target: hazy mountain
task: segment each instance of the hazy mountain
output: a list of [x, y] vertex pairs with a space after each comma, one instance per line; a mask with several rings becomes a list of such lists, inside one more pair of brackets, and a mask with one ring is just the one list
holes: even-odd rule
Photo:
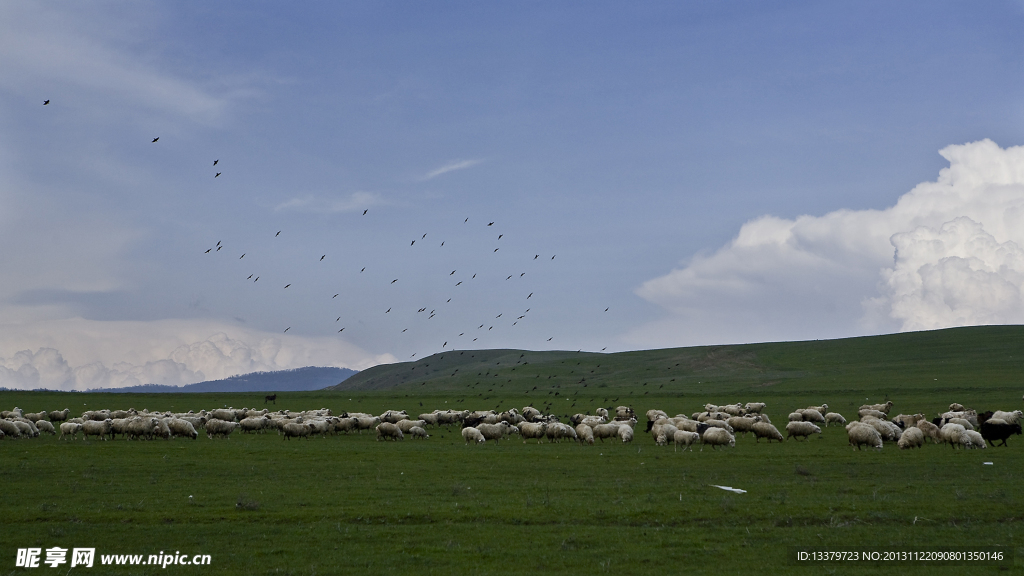
[[88, 392], [163, 393], [243, 392], [262, 391], [313, 391], [336, 385], [358, 372], [342, 368], [310, 366], [296, 369], [267, 372], [257, 372], [235, 376], [220, 380], [207, 381], [183, 386], [175, 386], [152, 384], [118, 388], [92, 389]]

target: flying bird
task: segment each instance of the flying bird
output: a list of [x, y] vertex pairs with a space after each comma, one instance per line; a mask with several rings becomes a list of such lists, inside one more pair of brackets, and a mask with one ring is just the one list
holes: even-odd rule
[[498, 318], [499, 318], [503, 315], [501, 314], [500, 314], [495, 317]]
[[444, 246], [444, 242], [443, 240], [440, 246], [442, 247]]
[[475, 273], [472, 277], [472, 279], [475, 279], [476, 275]]
[[385, 313], [389, 313], [391, 309], [390, 307]]
[[247, 254], [243, 253], [240, 257], [240, 259], [245, 258], [243, 257]]
[[286, 289], [286, 288], [290, 287], [291, 284], [287, 284], [284, 288]]
[[496, 248], [495, 247], [494, 252], [496, 252], [500, 249]]
[[395, 280], [392, 280], [391, 284], [395, 284], [393, 283], [397, 282], [397, 279], [393, 279]]
[[535, 255], [534, 259], [537, 260], [535, 259], [539, 258], [539, 254], [537, 255]]
[[533, 293], [530, 293], [527, 298], [528, 300], [531, 296], [532, 298]]
[[206, 249], [205, 253], [208, 253], [212, 251], [213, 250], [212, 248], [207, 250]]
[[548, 339], [547, 340], [547, 341], [551, 341], [553, 337]]
[[461, 281], [457, 283], [456, 286], [457, 286], [462, 284], [462, 281]]
[[342, 328], [338, 331], [339, 333], [343, 331], [345, 329], [344, 327]]
[[218, 241], [217, 244], [217, 246], [220, 246], [221, 245], [221, 241]]
[[217, 172], [215, 175], [215, 178], [220, 176], [222, 174], [221, 172]]
[[407, 329], [403, 329], [402, 331], [403, 333], [407, 331]]
[[50, 100], [45, 100], [43, 104], [44, 106], [49, 104], [50, 102]]
[[254, 279], [254, 283], [258, 281], [259, 277], [258, 276]]
[[494, 223], [495, 222], [490, 222], [488, 225], [488, 226], [492, 226]]
[[511, 279], [512, 275], [509, 275], [506, 279], [506, 280]]
[[362, 215], [366, 215], [368, 211], [368, 209], [365, 209], [363, 213], [362, 214]]
[[498, 239], [500, 240], [503, 236], [503, 234], [499, 234]]
[[337, 297], [340, 293], [338, 294], [334, 294], [336, 295], [332, 296], [332, 299]]
[[281, 232], [282, 231], [278, 231], [275, 235], [275, 237], [279, 236]]
[[447, 341], [445, 341], [442, 347], [443, 347], [443, 348], [447, 346]]
[[152, 143], [156, 143], [159, 139], [159, 137], [157, 137], [152, 140]]
[[365, 267], [364, 267], [359, 271], [361, 272], [365, 271]]
[[290, 327], [289, 327], [287, 328], [286, 328], [284, 332], [288, 332], [286, 331], [290, 330]]
[[453, 270], [450, 274], [450, 276], [453, 275], [454, 275], [454, 274], [456, 271], [457, 270]]
[[219, 163], [219, 159], [217, 159], [213, 162], [213, 166], [215, 166]]
[[323, 261], [326, 255], [323, 255], [320, 260], [321, 261]]
[[551, 259], [554, 260], [555, 259], [555, 255], [553, 255]]
[[467, 217], [464, 222], [464, 223], [468, 222], [468, 217]]
[[247, 278], [247, 279], [251, 279], [253, 275], [254, 274], [250, 274]]
[[415, 240], [414, 239], [411, 243], [411, 246], [415, 244]]
[[425, 238], [427, 234], [425, 232], [421, 238], [422, 239], [424, 239]]
[[218, 246], [216, 250], [216, 251], [220, 251], [223, 247], [224, 246]]
[[339, 316], [336, 320], [336, 322], [340, 321], [340, 317]]
[[450, 303], [451, 299], [452, 298], [450, 298], [446, 300], [446, 303]]

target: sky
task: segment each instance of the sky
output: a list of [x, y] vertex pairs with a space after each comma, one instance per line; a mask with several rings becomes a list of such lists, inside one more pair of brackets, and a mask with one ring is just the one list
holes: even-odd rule
[[561, 2], [321, 2], [10, 2], [0, 5], [0, 387], [79, 390], [150, 383], [180, 385], [243, 373], [315, 365], [361, 369], [454, 349], [501, 348], [616, 351], [683, 346], [834, 338], [969, 325], [1024, 323], [1024, 4], [1017, 2]]

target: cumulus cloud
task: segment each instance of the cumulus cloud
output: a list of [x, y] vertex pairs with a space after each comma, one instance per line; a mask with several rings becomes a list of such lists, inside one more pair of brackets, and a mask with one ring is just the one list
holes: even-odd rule
[[[0, 386], [21, 389], [42, 388], [69, 390], [131, 386], [145, 384], [183, 385], [208, 380], [215, 380], [249, 372], [282, 370], [312, 365], [342, 367], [360, 370], [377, 364], [397, 361], [391, 354], [372, 355], [346, 342], [333, 338], [271, 335], [253, 330], [203, 321], [107, 322], [72, 319], [0, 327], [6, 337], [0, 338]], [[30, 348], [11, 350], [12, 345], [22, 346], [27, 342]]]
[[466, 169], [481, 163], [482, 160], [477, 159], [475, 160], [463, 160], [453, 162], [433, 170], [421, 177], [420, 180], [424, 181], [432, 179], [446, 173], [458, 170]]
[[939, 153], [950, 162], [934, 182], [924, 182], [899, 198], [895, 205], [881, 210], [840, 210], [820, 216], [806, 215], [791, 219], [763, 216], [746, 223], [730, 243], [709, 255], [695, 255], [679, 269], [644, 283], [635, 293], [670, 312], [668, 317], [644, 326], [628, 335], [630, 342], [686, 344], [835, 337], [894, 330], [911, 330], [988, 323], [1021, 322], [1020, 246], [1024, 244], [1024, 147], [1001, 148], [989, 140], [944, 148]]

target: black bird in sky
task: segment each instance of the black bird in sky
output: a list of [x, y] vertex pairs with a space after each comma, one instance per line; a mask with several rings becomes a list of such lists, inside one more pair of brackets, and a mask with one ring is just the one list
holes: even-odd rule
[[207, 250], [206, 249], [205, 253], [208, 253], [212, 251], [213, 250], [212, 248]]
[[450, 303], [451, 299], [452, 298], [450, 298], [446, 300], [446, 303]]
[[499, 234], [498, 239], [501, 239], [503, 236], [503, 234]]
[[607, 308], [606, 307], [605, 312], [609, 311], [609, 308]]
[[243, 257], [247, 254], [243, 253], [240, 257], [240, 259], [245, 258]]
[[290, 330], [290, 327], [289, 327], [287, 328], [286, 328], [284, 332], [288, 332], [286, 331]]
[[490, 222], [488, 225], [488, 226], [492, 226], [494, 223], [495, 222]]
[[506, 279], [506, 280], [511, 279], [512, 275], [509, 275]]
[[501, 312], [500, 314], [496, 316], [496, 318], [500, 318], [502, 316]]
[[551, 341], [553, 337], [548, 339], [547, 340], [547, 341]]
[[361, 272], [365, 271], [365, 267], [364, 267], [359, 271]]
[[531, 296], [532, 298], [533, 293], [530, 293], [527, 298], [528, 300]]
[[275, 237], [279, 236], [281, 232], [282, 231], [278, 231], [275, 235]]
[[424, 239], [425, 238], [427, 234], [425, 232], [421, 238], [422, 239]]
[[554, 260], [555, 259], [555, 255], [553, 255], [551, 259]]
[[332, 296], [332, 299], [337, 297], [340, 293], [338, 294], [334, 294], [336, 295]]
[[496, 252], [500, 249], [496, 248], [495, 247], [494, 252]]
[[397, 282], [397, 279], [395, 279], [391, 281], [391, 284], [395, 284], [393, 283]]
[[456, 271], [457, 270], [453, 270], [450, 274], [450, 276], [453, 275], [454, 275], [454, 274]]
[[534, 259], [540, 258], [539, 257], [539, 255], [535, 255]]
[[221, 245], [221, 241], [218, 241], [217, 244], [217, 246], [220, 246]]
[[390, 307], [386, 312], [387, 313], [389, 313], [391, 309]]
[[343, 331], [345, 329], [344, 327], [342, 328], [338, 331], [339, 333]]
[[220, 251], [223, 247], [224, 246], [218, 246], [216, 250], [216, 251]]
[[468, 222], [468, 217], [467, 217], [464, 222], [464, 223]]
[[290, 287], [291, 284], [290, 283], [288, 284], [284, 287], [285, 289], [289, 287]]
[[220, 176], [222, 174], [221, 172], [217, 172], [215, 175], [215, 178]]
[[326, 255], [323, 255], [320, 260], [321, 261], [323, 261]]
[[366, 215], [368, 211], [368, 209], [365, 209], [363, 213], [362, 214], [362, 215]]
[[456, 286], [457, 286], [462, 284], [462, 281], [461, 281], [457, 283]]
[[251, 279], [253, 275], [254, 274], [250, 274], [247, 278], [247, 279]]
[[476, 275], [475, 273], [472, 277], [472, 279], [475, 279]]
[[219, 163], [219, 159], [217, 159], [213, 162], [213, 166], [215, 166]]
[[339, 316], [336, 320], [336, 322], [340, 321], [340, 317]]
[[259, 277], [258, 276], [254, 279], [254, 283], [258, 281]]
[[152, 143], [156, 143], [159, 139], [159, 137], [157, 137], [152, 140]]
[[447, 341], [445, 341], [442, 347], [443, 347], [443, 348], [447, 346]]
[[45, 100], [43, 104], [44, 106], [49, 104], [50, 102], [50, 100]]
[[415, 240], [414, 239], [411, 243], [411, 246], [415, 244]]
[[442, 247], [444, 246], [444, 242], [443, 240], [440, 246]]
[[407, 329], [403, 329], [402, 331], [403, 333], [407, 331]]

